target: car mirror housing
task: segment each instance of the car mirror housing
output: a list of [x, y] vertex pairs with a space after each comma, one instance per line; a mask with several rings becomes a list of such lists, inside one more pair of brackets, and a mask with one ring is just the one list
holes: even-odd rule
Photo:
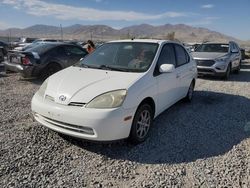
[[162, 64], [159, 69], [159, 72], [162, 73], [169, 73], [173, 72], [175, 68], [174, 65], [170, 64]]
[[230, 53], [238, 53], [238, 50], [234, 49], [230, 51], [232, 52]]

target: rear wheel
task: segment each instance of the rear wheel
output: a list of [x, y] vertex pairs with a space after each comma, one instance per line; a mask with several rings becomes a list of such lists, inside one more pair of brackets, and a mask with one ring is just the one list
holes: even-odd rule
[[185, 101], [190, 102], [191, 102], [193, 97], [194, 89], [195, 84], [194, 81], [192, 81], [189, 87], [186, 97], [184, 99]]
[[132, 143], [137, 144], [142, 142], [146, 140], [147, 137], [151, 126], [153, 121], [153, 112], [151, 106], [145, 103], [145, 104], [140, 105], [136, 112], [135, 116], [134, 117], [130, 133], [129, 139]]
[[49, 64], [43, 69], [42, 74], [42, 78], [46, 78], [57, 72], [62, 69], [60, 65], [56, 63], [51, 63]]

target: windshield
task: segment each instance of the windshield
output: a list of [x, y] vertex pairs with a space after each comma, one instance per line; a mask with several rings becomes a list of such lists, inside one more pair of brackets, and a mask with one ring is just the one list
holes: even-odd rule
[[223, 53], [227, 53], [229, 48], [229, 45], [227, 44], [214, 44], [208, 43], [210, 44], [203, 44], [199, 45], [195, 51], [198, 52], [214, 52]]
[[156, 53], [158, 47], [158, 43], [153, 43], [131, 42], [116, 42], [112, 43], [108, 43], [104, 44], [95, 50], [92, 54], [88, 55], [85, 59], [81, 60], [76, 66], [90, 68], [94, 68], [110, 70], [130, 72], [145, 72], [151, 65]]

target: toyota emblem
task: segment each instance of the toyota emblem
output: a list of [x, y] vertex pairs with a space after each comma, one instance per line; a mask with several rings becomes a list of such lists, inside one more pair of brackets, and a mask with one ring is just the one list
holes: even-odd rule
[[60, 102], [61, 101], [65, 101], [66, 100], [66, 96], [62, 95], [59, 97]]

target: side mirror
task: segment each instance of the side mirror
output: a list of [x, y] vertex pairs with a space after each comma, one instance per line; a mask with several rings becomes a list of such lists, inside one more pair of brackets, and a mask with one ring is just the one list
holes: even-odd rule
[[174, 71], [175, 69], [174, 65], [170, 64], [162, 64], [159, 69], [159, 72], [162, 73], [170, 73]]
[[238, 53], [239, 51], [235, 49], [231, 50], [231, 53]]

